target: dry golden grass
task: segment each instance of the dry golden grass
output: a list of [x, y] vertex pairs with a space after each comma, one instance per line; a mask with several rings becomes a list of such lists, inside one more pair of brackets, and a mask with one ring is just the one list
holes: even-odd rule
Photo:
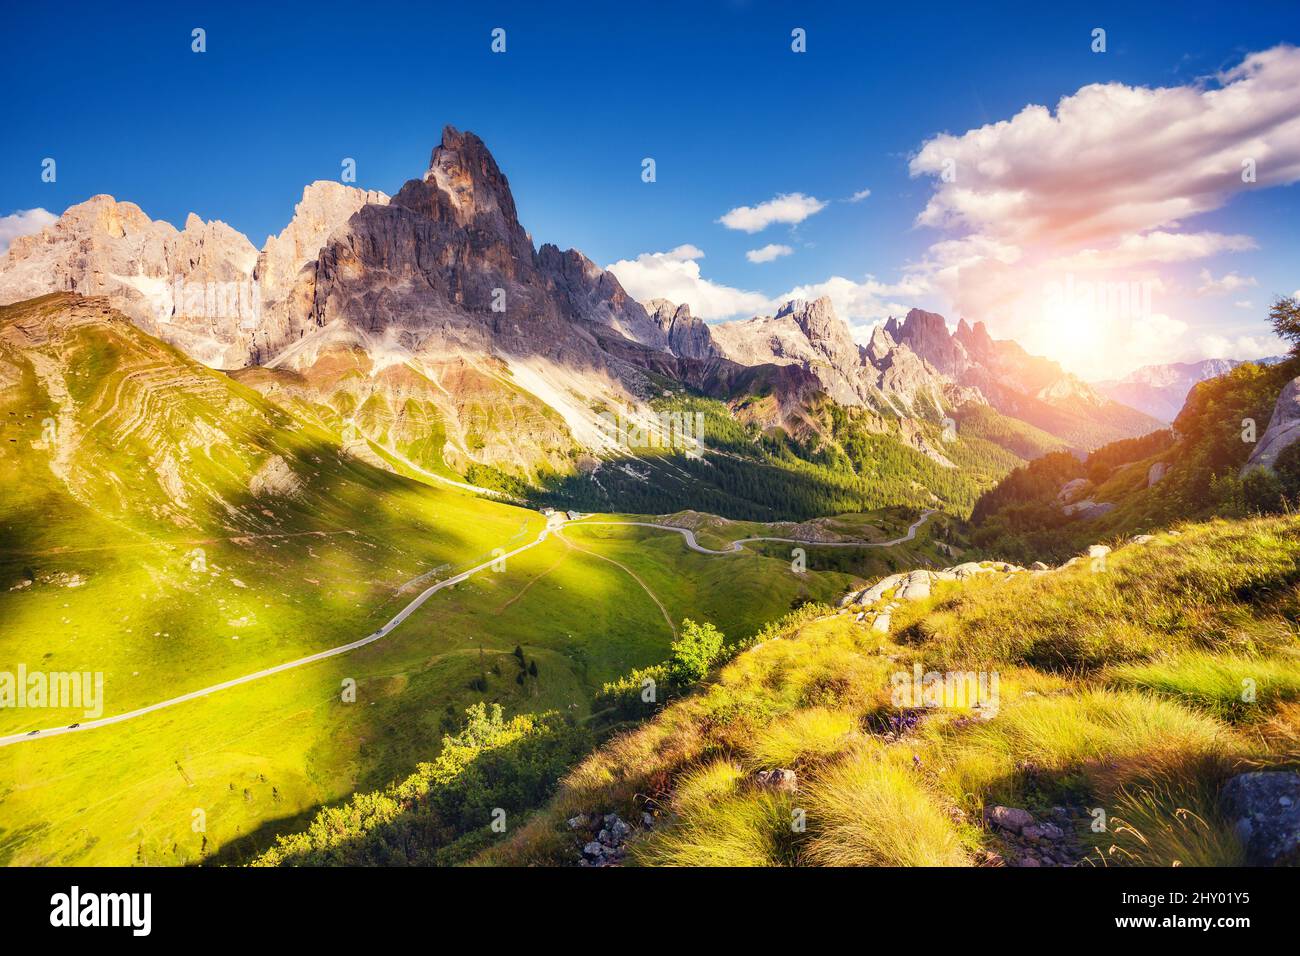
[[[1192, 526], [1145, 547], [1121, 548], [1098, 574], [1084, 566], [1046, 575], [943, 584], [930, 599], [899, 609], [894, 644], [841, 616], [812, 621], [737, 657], [708, 686], [673, 704], [647, 725], [616, 737], [569, 774], [553, 804], [484, 862], [559, 863], [577, 854], [562, 821], [576, 812], [662, 810], [656, 829], [632, 840], [630, 862], [652, 865], [968, 865], [990, 835], [965, 822], [995, 802], [1041, 811], [1059, 799], [1105, 809], [1111, 827], [1094, 838], [1093, 862], [1106, 865], [1235, 865], [1242, 849], [1214, 808], [1222, 781], [1245, 766], [1300, 766], [1300, 707], [1296, 661], [1300, 519], [1282, 518]], [[871, 733], [899, 709], [891, 699], [891, 676], [918, 661], [927, 669], [991, 670], [1000, 676], [996, 715], [980, 720], [969, 710], [933, 709], [894, 743]], [[752, 783], [755, 769], [795, 768], [801, 785], [794, 795], [773, 794]], [[1254, 709], [1242, 713], [1232, 698], [1247, 676], [1261, 689]]]
[[846, 758], [822, 770], [801, 796], [806, 800], [810, 832], [814, 833], [802, 858], [810, 864], [833, 866], [963, 866], [971, 863], [959, 829], [915, 770], [888, 759], [879, 745], [866, 745], [855, 748]]

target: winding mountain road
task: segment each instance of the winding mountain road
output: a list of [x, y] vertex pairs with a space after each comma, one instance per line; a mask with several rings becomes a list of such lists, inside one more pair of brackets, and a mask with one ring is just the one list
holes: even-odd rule
[[687, 547], [699, 553], [716, 556], [733, 554], [743, 550], [743, 545], [750, 542], [767, 541], [801, 544], [819, 547], [890, 547], [913, 540], [918, 530], [935, 511], [927, 510], [909, 528], [906, 534], [893, 540], [881, 542], [851, 541], [818, 541], [806, 539], [764, 536], [745, 538], [732, 542], [729, 548], [722, 550], [715, 550], [704, 547], [698, 543], [692, 529], [646, 522], [595, 521], [581, 520], [574, 523], [579, 526], [598, 525], [626, 525], [652, 528], [679, 533], [684, 537]]
[[[319, 661], [344, 654], [381, 640], [399, 626], [438, 591], [462, 582], [498, 562], [512, 557], [543, 543], [552, 532], [559, 534], [566, 523], [558, 514], [553, 516], [533, 541], [435, 584], [424, 590], [379, 629], [358, 640], [264, 669], [117, 715], [84, 721], [75, 725], [26, 732], [0, 737], [0, 747], [94, 729], [124, 722], [173, 706]], [[698, 544], [691, 529], [645, 522], [589, 521], [582, 519], [572, 522], [570, 526], [597, 525], [621, 525], [653, 528], [682, 534], [688, 548], [702, 554], [717, 556], [733, 554], [742, 550], [745, 543], [759, 541], [777, 541], [821, 547], [888, 547], [913, 540], [917, 531], [934, 512], [926, 511], [909, 528], [907, 534], [891, 541], [879, 542], [854, 541], [826, 542], [780, 537], [752, 537], [732, 542], [729, 548], [721, 551], [705, 548]]]

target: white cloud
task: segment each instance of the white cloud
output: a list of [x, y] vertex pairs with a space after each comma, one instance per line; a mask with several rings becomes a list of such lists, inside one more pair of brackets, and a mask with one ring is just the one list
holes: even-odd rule
[[871, 194], [871, 190], [868, 188], [863, 188], [863, 189], [856, 191], [847, 201], [851, 203], [856, 203], [868, 198]]
[[729, 211], [716, 221], [730, 229], [753, 233], [759, 232], [774, 223], [797, 224], [825, 208], [826, 203], [813, 197], [797, 193], [781, 194], [756, 206], [740, 206]]
[[1200, 285], [1195, 291], [1196, 296], [1212, 296], [1225, 295], [1245, 288], [1258, 286], [1257, 280], [1251, 276], [1241, 276], [1234, 272], [1229, 272], [1220, 278], [1215, 279], [1208, 269], [1202, 269], [1199, 275]]
[[680, 304], [688, 303], [693, 314], [704, 319], [718, 319], [759, 314], [769, 309], [772, 300], [759, 293], [737, 289], [702, 278], [698, 260], [704, 257], [704, 252], [694, 245], [684, 244], [666, 252], [644, 253], [631, 260], [620, 260], [607, 266], [631, 296], [640, 301], [658, 297]]
[[0, 218], [0, 253], [4, 253], [14, 238], [36, 233], [57, 221], [58, 217], [44, 209], [38, 208], [22, 210]]
[[1233, 303], [1235, 307], [1247, 310], [1252, 309], [1254, 306], [1252, 301], [1248, 300], [1239, 300]]
[[[925, 142], [909, 166], [913, 176], [934, 175], [941, 177], [919, 220], [922, 224], [989, 233], [1017, 242], [1090, 243], [1171, 226], [1191, 216], [1223, 206], [1233, 193], [1300, 181], [1300, 112], [1294, 92], [1300, 85], [1300, 49], [1285, 45], [1247, 56], [1241, 65], [1207, 82], [1164, 88], [1131, 87], [1121, 83], [1091, 84], [1059, 100], [1056, 111], [1030, 104], [1013, 118], [956, 135], [942, 134]], [[1253, 160], [1256, 182], [1242, 182], [1243, 161]], [[943, 182], [945, 169], [956, 172]]]
[[1153, 263], [1173, 263], [1212, 256], [1220, 253], [1245, 251], [1257, 248], [1256, 242], [1249, 236], [1238, 234], [1231, 235], [1212, 232], [1181, 233], [1157, 230], [1147, 233], [1126, 236], [1109, 249], [1087, 248], [1051, 261], [1048, 267], [1064, 270], [1131, 269]]
[[1234, 339], [1216, 334], [1201, 336], [1198, 342], [1200, 352], [1207, 358], [1222, 358], [1244, 360], [1263, 358], [1285, 351], [1284, 347], [1274, 340], [1253, 336], [1239, 336]]
[[757, 249], [746, 251], [746, 258], [752, 263], [763, 263], [770, 262], [778, 258], [790, 255], [795, 251], [790, 246], [781, 244], [769, 244]]
[[[1196, 315], [1186, 298], [1195, 292], [1161, 272], [1177, 264], [1258, 247], [1249, 235], [1185, 230], [1188, 219], [1224, 206], [1236, 194], [1300, 181], [1300, 49], [1282, 45], [1247, 57], [1234, 69], [1173, 88], [1132, 87], [1118, 82], [1088, 85], [1060, 99], [1054, 109], [1030, 104], [1010, 118], [961, 133], [936, 135], [923, 143], [909, 165], [913, 177], [932, 177], [933, 191], [917, 222], [949, 233], [932, 246], [921, 266], [956, 314], [989, 321], [993, 334], [1014, 339], [1077, 370], [1112, 362], [1114, 375], [1139, 351], [1152, 347], [1155, 361], [1168, 361], [1196, 338], [1185, 324], [1153, 323], [1153, 315]], [[1184, 301], [1146, 302], [1140, 313], [1118, 316], [1083, 307], [1067, 310], [1077, 331], [1045, 315], [1043, 289], [1070, 279], [1099, 288], [1150, 289]], [[1235, 272], [1218, 279], [1206, 272], [1199, 285], [1204, 295], [1240, 293], [1251, 281]], [[1253, 160], [1255, 182], [1243, 182], [1243, 161]], [[1166, 341], [1162, 344], [1149, 330], [1162, 325]]]
[[848, 323], [856, 339], [862, 343], [868, 340], [871, 327], [890, 315], [901, 315], [911, 307], [901, 303], [897, 299], [911, 300], [924, 291], [921, 281], [913, 277], [907, 277], [895, 284], [882, 283], [872, 277], [860, 282], [840, 276], [832, 276], [825, 281], [797, 286], [773, 301], [780, 302], [796, 299], [813, 300], [826, 295], [830, 298], [838, 316]]

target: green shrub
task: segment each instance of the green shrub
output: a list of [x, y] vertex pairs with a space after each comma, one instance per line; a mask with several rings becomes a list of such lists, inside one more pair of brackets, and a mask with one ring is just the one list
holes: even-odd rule
[[253, 861], [252, 866], [431, 865], [446, 861], [442, 850], [468, 837], [480, 837], [469, 842], [477, 847], [499, 807], [509, 815], [525, 813], [549, 797], [560, 775], [587, 750], [587, 736], [555, 712], [504, 719], [501, 706], [479, 703], [466, 710], [467, 724], [458, 735], [444, 737], [442, 750], [432, 762], [420, 764], [413, 775], [380, 791], [358, 794], [341, 806], [322, 809], [304, 831], [278, 837], [275, 846]]
[[689, 618], [683, 620], [680, 636], [672, 645], [673, 655], [669, 663], [670, 677], [679, 684], [691, 684], [703, 679], [707, 674], [710, 666], [721, 653], [724, 637], [711, 623], [698, 624]]

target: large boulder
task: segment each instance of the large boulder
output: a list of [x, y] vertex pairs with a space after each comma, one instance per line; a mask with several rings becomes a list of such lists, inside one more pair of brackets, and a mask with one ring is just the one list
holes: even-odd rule
[[1058, 492], [1058, 501], [1063, 504], [1067, 504], [1074, 501], [1091, 485], [1087, 478], [1080, 477], [1071, 480], [1065, 483]]
[[1254, 469], [1263, 466], [1272, 468], [1281, 452], [1300, 438], [1300, 376], [1285, 384], [1279, 395], [1266, 430], [1241, 471], [1242, 476]]
[[795, 772], [788, 769], [781, 768], [769, 770], [760, 770], [753, 777], [755, 784], [761, 788], [769, 789], [777, 792], [792, 793], [798, 789], [797, 776]]
[[986, 823], [991, 826], [1000, 828], [1018, 834], [1025, 828], [1034, 824], [1034, 817], [1026, 810], [1019, 808], [996, 805], [985, 810], [984, 815]]
[[899, 589], [896, 596], [902, 599], [911, 601], [929, 598], [931, 589], [931, 573], [924, 570], [918, 570], [910, 573]]
[[1263, 866], [1300, 866], [1300, 772], [1258, 771], [1240, 774], [1230, 779], [1221, 792], [1221, 807], [1246, 849], [1248, 864]]

